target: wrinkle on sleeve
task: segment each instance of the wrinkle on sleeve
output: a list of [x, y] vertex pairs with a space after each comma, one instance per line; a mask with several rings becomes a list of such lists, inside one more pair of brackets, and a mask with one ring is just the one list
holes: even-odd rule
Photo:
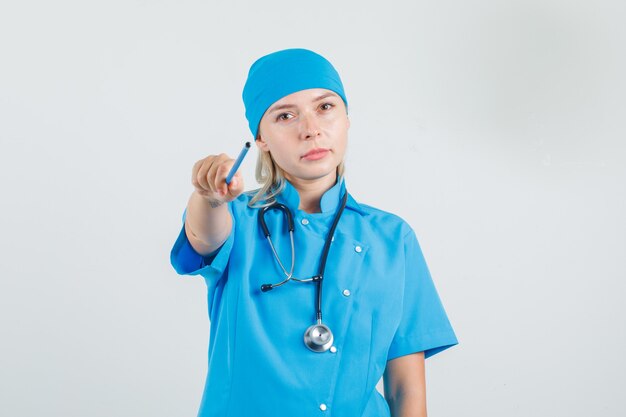
[[404, 238], [405, 276], [402, 317], [391, 344], [388, 354], [388, 360], [405, 355], [424, 351], [425, 359], [459, 343], [457, 339], [438, 294], [413, 229]]

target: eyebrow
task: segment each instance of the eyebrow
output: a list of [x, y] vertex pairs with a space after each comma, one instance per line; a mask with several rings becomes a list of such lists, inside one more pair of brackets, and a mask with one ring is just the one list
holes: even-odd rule
[[[284, 104], [282, 105], [278, 105], [273, 107], [269, 109], [267, 113], [271, 113], [275, 111], [290, 108], [296, 107], [295, 105], [291, 104]], [[312, 102], [316, 102], [328, 97], [338, 97], [338, 95], [334, 93], [330, 92], [328, 92], [312, 100]]]

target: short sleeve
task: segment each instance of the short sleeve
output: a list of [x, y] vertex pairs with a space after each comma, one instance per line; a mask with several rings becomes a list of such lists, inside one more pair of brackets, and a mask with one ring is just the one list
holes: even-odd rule
[[405, 279], [402, 317], [391, 344], [388, 354], [388, 360], [413, 353], [424, 351], [427, 358], [459, 343], [458, 342], [438, 294], [414, 232], [412, 229], [404, 238], [405, 271]]
[[184, 225], [186, 216], [186, 208], [182, 217], [182, 228], [175, 242], [170, 254], [170, 260], [173, 267], [179, 275], [201, 275], [209, 281], [217, 282], [224, 275], [228, 262], [232, 248], [234, 239], [235, 221], [233, 216], [233, 224], [230, 235], [220, 248], [208, 255], [204, 256], [197, 253], [187, 238]]

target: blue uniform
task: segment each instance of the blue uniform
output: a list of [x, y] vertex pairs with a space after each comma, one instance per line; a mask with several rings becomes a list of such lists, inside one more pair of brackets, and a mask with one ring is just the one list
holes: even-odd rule
[[[207, 303], [211, 323], [208, 372], [199, 417], [278, 416], [320, 417], [341, 416], [383, 417], [390, 415], [386, 401], [375, 388], [390, 359], [421, 351], [428, 357], [458, 343], [434, 285], [414, 232], [401, 218], [357, 202], [349, 195], [346, 207], [338, 224], [328, 257], [323, 284], [322, 320], [334, 333], [334, 348], [322, 353], [311, 352], [303, 343], [304, 331], [316, 321], [316, 286], [312, 283], [291, 282], [266, 293], [260, 291], [261, 284], [281, 282], [285, 277], [259, 225], [258, 210], [247, 206], [251, 196], [245, 193], [227, 205], [233, 217], [233, 230], [218, 252], [204, 258], [194, 251], [186, 237], [183, 227], [171, 253], [171, 262], [178, 274], [203, 275], [208, 289]], [[295, 278], [308, 278], [317, 274], [325, 239], [346, 189], [345, 180], [341, 179], [323, 195], [320, 203], [322, 212], [312, 214], [299, 210], [299, 193], [289, 182], [277, 199], [292, 210], [295, 226]], [[291, 264], [291, 247], [285, 219], [279, 210], [270, 210], [265, 217], [275, 248], [287, 270]]]

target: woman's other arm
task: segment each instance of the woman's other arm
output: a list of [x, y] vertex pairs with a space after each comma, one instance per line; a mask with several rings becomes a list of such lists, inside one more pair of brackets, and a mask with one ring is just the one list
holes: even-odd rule
[[420, 352], [399, 357], [388, 361], [383, 377], [385, 398], [390, 408], [391, 413], [391, 417], [427, 417], [426, 399], [425, 368], [424, 352]]

